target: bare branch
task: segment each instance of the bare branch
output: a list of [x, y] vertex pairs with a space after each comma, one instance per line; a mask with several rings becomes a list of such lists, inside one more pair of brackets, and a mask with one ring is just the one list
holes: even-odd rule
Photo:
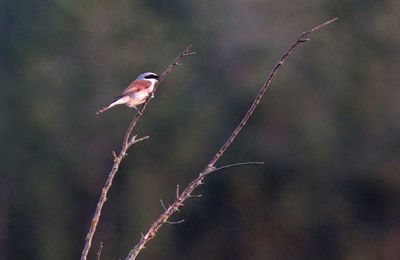
[[[100, 218], [103, 206], [107, 199], [107, 195], [109, 190], [112, 185], [113, 180], [115, 176], [118, 171], [120, 163], [127, 154], [126, 152], [130, 146], [136, 143], [144, 140], [148, 138], [148, 136], [138, 139], [136, 139], [136, 135], [132, 137], [132, 132], [137, 123], [141, 117], [151, 99], [150, 96], [146, 101], [141, 107], [136, 114], [126, 132], [122, 145], [121, 150], [117, 156], [115, 152], [113, 152], [114, 160], [114, 164], [110, 171], [107, 179], [104, 185], [98, 202], [96, 208], [94, 215], [91, 222], [90, 228], [87, 234], [84, 248], [81, 255], [81, 260], [86, 260], [91, 246], [93, 237], [95, 232]], [[171, 63], [161, 75], [158, 82], [154, 86], [153, 94], [157, 90], [158, 86], [163, 82], [165, 78], [182, 58], [193, 54], [192, 50], [192, 46], [190, 45]]]
[[244, 162], [242, 163], [237, 163], [224, 166], [216, 168], [207, 174], [209, 174], [215, 172], [220, 171], [234, 167], [240, 166], [255, 165], [264, 165], [264, 162]]
[[215, 164], [223, 155], [237, 137], [246, 124], [260, 102], [264, 94], [278, 70], [284, 63], [286, 59], [299, 44], [308, 41], [304, 36], [308, 35], [337, 20], [336, 18], [317, 26], [301, 34], [297, 39], [282, 56], [274, 67], [261, 88], [251, 106], [239, 124], [225, 143], [214, 156], [209, 163], [199, 175], [199, 176], [190, 183], [187, 186], [177, 197], [173, 204], [169, 206], [151, 226], [147, 233], [143, 236], [135, 246], [129, 253], [125, 260], [132, 260], [136, 258], [147, 242], [151, 240], [164, 223], [182, 206], [184, 201], [192, 196], [192, 192], [198, 188], [202, 184], [205, 177], [210, 174], [217, 171], [237, 166], [247, 165], [249, 164], [236, 164], [224, 166], [219, 168], [215, 168]]

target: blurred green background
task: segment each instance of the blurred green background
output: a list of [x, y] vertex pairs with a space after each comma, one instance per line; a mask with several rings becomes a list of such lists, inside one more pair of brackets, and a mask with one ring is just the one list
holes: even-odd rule
[[400, 29], [400, 2], [396, 0], [278, 1], [186, 1], [182, 0], [150, 1], [13, 1], [1, 0], [0, 5], [0, 145], [0, 259], [78, 259], [98, 197], [112, 163], [112, 150], [119, 150], [123, 136], [134, 113], [126, 107], [115, 108], [99, 116], [94, 113], [117, 95], [142, 71], [160, 72], [190, 43], [198, 55], [186, 58], [181, 66], [170, 74], [159, 90], [136, 129], [140, 136], [149, 135], [150, 139], [132, 147], [110, 191], [89, 258], [93, 260], [100, 241], [104, 242], [103, 259], [123, 259], [161, 211], [160, 198], [167, 204], [173, 200], [177, 183], [183, 186], [196, 177], [243, 116], [276, 61], [301, 32], [338, 15], [339, 21], [312, 36], [312, 41], [298, 48], [279, 72], [254, 116], [218, 165], [247, 161], [265, 161], [265, 166], [236, 168], [208, 178], [206, 184], [197, 191], [203, 198], [190, 200], [174, 220], [186, 219], [182, 224], [165, 226], [138, 259], [400, 259]]

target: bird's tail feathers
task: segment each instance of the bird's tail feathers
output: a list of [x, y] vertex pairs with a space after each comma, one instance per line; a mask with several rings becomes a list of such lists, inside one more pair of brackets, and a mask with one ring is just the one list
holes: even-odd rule
[[106, 106], [96, 112], [96, 116], [97, 115], [101, 113], [104, 112], [112, 107], [110, 106]]
[[128, 100], [129, 102], [129, 97], [125, 96], [121, 96], [123, 97], [119, 97], [115, 99], [114, 100], [112, 103], [107, 106], [104, 107], [96, 112], [96, 116], [97, 115], [101, 113], [104, 112], [109, 109], [115, 106], [121, 104], [125, 104]]

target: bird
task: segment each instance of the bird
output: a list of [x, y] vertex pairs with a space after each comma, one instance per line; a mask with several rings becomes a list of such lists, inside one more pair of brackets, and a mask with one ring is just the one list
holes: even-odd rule
[[131, 108], [138, 110], [136, 106], [141, 104], [145, 102], [149, 96], [154, 97], [153, 93], [155, 84], [159, 81], [159, 77], [156, 73], [150, 72], [146, 72], [141, 74], [131, 83], [129, 85], [126, 89], [122, 91], [121, 95], [115, 98], [109, 105], [104, 107], [96, 112], [97, 115], [117, 105], [124, 104]]

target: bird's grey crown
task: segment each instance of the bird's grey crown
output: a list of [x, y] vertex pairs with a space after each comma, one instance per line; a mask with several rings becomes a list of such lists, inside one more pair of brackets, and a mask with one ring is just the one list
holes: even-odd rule
[[157, 81], [159, 77], [156, 73], [150, 72], [146, 72], [141, 74], [137, 77], [137, 80], [150, 79], [157, 79]]

